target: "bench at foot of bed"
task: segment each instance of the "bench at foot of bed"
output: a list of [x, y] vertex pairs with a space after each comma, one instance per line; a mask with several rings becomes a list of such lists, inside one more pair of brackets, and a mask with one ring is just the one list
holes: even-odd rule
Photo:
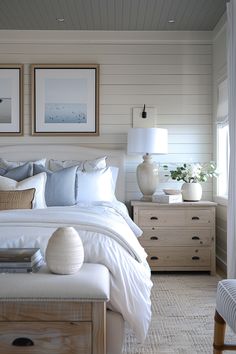
[[17, 274], [0, 274], [0, 353], [16, 354], [43, 354], [47, 353], [54, 354], [106, 354], [106, 303], [109, 299], [109, 271], [105, 266], [98, 264], [84, 264], [78, 273], [71, 275], [58, 275], [50, 273], [46, 267], [42, 267], [39, 273]]

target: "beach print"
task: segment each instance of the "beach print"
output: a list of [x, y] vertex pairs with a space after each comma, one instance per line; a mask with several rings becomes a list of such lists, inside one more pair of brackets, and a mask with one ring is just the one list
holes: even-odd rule
[[11, 98], [9, 97], [0, 97], [0, 124], [3, 123], [11, 123]]
[[46, 124], [52, 124], [59, 123], [69, 124], [74, 123], [78, 124], [87, 123], [87, 80], [83, 78], [50, 78], [45, 80], [45, 114], [44, 119]]
[[1, 78], [0, 81], [0, 123], [6, 124], [10, 124], [12, 121], [11, 115], [12, 115], [11, 109], [12, 101], [12, 82], [10, 78]]
[[45, 123], [77, 123], [75, 124], [82, 123], [87, 123], [87, 105], [85, 104], [69, 103], [46, 103], [45, 106]]

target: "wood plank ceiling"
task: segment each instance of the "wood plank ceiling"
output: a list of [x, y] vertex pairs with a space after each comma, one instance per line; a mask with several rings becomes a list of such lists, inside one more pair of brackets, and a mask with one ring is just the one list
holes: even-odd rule
[[[212, 30], [226, 10], [226, 4], [227, 0], [0, 0], [0, 29], [35, 30], [109, 30], [114, 31], [119, 30], [132, 31], [179, 30]], [[168, 21], [175, 21], [171, 23]]]

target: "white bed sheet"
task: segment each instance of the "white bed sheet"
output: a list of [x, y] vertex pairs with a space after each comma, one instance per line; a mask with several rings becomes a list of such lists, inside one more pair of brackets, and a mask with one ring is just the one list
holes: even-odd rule
[[142, 342], [146, 336], [150, 322], [151, 316], [151, 306], [150, 295], [152, 284], [150, 277], [150, 270], [146, 260], [146, 253], [137, 240], [137, 236], [140, 236], [140, 230], [132, 221], [121, 204], [116, 203], [113, 205], [109, 204], [93, 205], [84, 205], [69, 207], [52, 207], [45, 209], [2, 211], [0, 213], [0, 247], [40, 247], [44, 255], [48, 240], [57, 227], [67, 225], [74, 226], [78, 231], [84, 245], [85, 257], [85, 262], [98, 263], [104, 264], [109, 269], [111, 277], [111, 288], [109, 308], [122, 314], [124, 318], [136, 335], [137, 339]]

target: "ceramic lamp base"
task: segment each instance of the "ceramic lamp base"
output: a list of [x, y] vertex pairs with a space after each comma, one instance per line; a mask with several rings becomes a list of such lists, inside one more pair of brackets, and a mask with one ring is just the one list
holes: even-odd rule
[[148, 154], [147, 154], [143, 156], [143, 160], [144, 160], [137, 168], [137, 180], [139, 188], [143, 195], [144, 196], [140, 199], [146, 201], [150, 201], [152, 200], [152, 196], [155, 192], [159, 181], [158, 169], [158, 165], [154, 161], [153, 163], [152, 157]]

